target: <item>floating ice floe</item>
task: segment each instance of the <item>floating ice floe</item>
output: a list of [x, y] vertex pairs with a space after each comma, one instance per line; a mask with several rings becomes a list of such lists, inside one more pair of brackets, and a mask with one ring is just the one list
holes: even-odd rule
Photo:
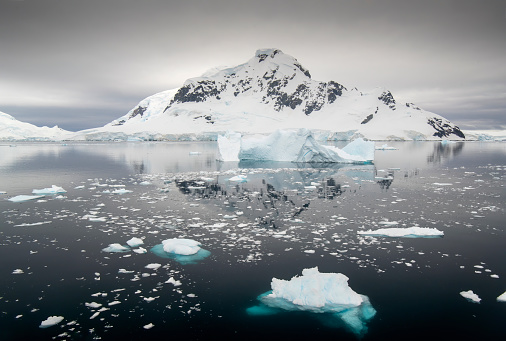
[[39, 199], [44, 197], [44, 195], [17, 195], [19, 196], [12, 197], [8, 199], [9, 201], [14, 202], [23, 202], [31, 200]]
[[435, 228], [425, 228], [416, 226], [408, 228], [384, 228], [376, 230], [358, 231], [357, 234], [364, 235], [394, 237], [419, 238], [432, 238], [445, 236], [443, 232]]
[[247, 309], [249, 315], [268, 315], [277, 313], [283, 310], [290, 311], [307, 311], [313, 313], [331, 313], [333, 317], [337, 319], [337, 324], [342, 323], [355, 334], [362, 335], [367, 331], [366, 323], [376, 314], [376, 310], [372, 307], [367, 296], [361, 295], [352, 290], [348, 285], [348, 277], [340, 273], [320, 273], [317, 267], [302, 270], [302, 277], [295, 276], [289, 281], [273, 278], [271, 284], [272, 290], [257, 297], [261, 304]]
[[506, 292], [504, 292], [504, 293], [497, 297], [497, 301], [500, 302], [506, 302]]
[[112, 194], [124, 194], [133, 192], [131, 190], [127, 190], [123, 188], [119, 189], [117, 189], [110, 192]]
[[64, 318], [65, 317], [59, 316], [49, 316], [46, 320], [42, 321], [39, 327], [40, 328], [47, 328], [56, 325], [61, 322]]
[[126, 252], [130, 251], [130, 248], [120, 245], [122, 244], [116, 243], [112, 243], [114, 244], [109, 244], [109, 246], [103, 249], [101, 251], [114, 253], [121, 252]]
[[139, 238], [135, 237], [132, 238], [126, 242], [130, 247], [137, 247], [143, 244], [144, 244], [143, 240]]
[[246, 182], [247, 180], [247, 176], [243, 175], [239, 175], [229, 178], [229, 181], [234, 182]]
[[374, 142], [370, 141], [365, 141], [360, 138], [355, 140], [342, 149], [335, 147], [322, 145], [316, 141], [309, 130], [305, 129], [297, 130], [278, 130], [268, 136], [256, 136], [247, 138], [243, 138], [240, 134], [230, 133], [218, 137], [218, 144], [220, 151], [220, 157], [222, 161], [254, 160], [255, 161], [283, 161], [301, 163], [371, 163], [374, 159]]
[[460, 292], [460, 295], [465, 298], [469, 301], [475, 303], [480, 303], [481, 299], [481, 298], [471, 290], [467, 291], [464, 291]]
[[54, 185], [53, 184], [51, 188], [38, 189], [34, 189], [32, 192], [32, 194], [39, 195], [52, 195], [62, 193], [66, 193], [66, 190], [65, 190], [61, 187]]
[[159, 256], [163, 258], [168, 258], [173, 259], [182, 264], [193, 264], [208, 257], [211, 253], [209, 251], [205, 250], [200, 247], [200, 242], [194, 240], [188, 239], [182, 239], [175, 238], [162, 241], [162, 244], [157, 245], [153, 247], [150, 251]]
[[147, 330], [153, 328], [154, 326], [154, 324], [153, 323], [149, 323], [149, 324], [143, 326], [143, 328]]

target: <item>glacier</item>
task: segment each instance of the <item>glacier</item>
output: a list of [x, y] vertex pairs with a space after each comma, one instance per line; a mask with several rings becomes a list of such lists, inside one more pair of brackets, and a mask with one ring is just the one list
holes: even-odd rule
[[426, 228], [415, 226], [408, 228], [385, 228], [374, 230], [358, 231], [357, 234], [361, 235], [378, 236], [395, 237], [418, 238], [420, 237], [425, 238], [443, 237], [445, 233], [435, 228]]
[[267, 136], [259, 136], [257, 135], [245, 137], [237, 133], [228, 133], [225, 135], [220, 135], [218, 139], [218, 145], [220, 153], [220, 161], [227, 161], [250, 160], [259, 161], [283, 161], [301, 163], [372, 163], [374, 159], [374, 142], [370, 141], [365, 141], [360, 138], [353, 141], [342, 149], [332, 146], [326, 146], [317, 142], [310, 130], [306, 129], [300, 129], [296, 130], [278, 130]]
[[257, 297], [261, 304], [247, 309], [247, 313], [252, 316], [261, 315], [269, 315], [284, 311], [304, 311], [312, 313], [326, 313], [343, 323], [353, 334], [364, 335], [367, 331], [366, 323], [375, 316], [376, 311], [372, 306], [367, 296], [361, 295], [352, 290], [348, 284], [348, 277], [340, 273], [320, 273], [317, 267], [304, 269], [301, 276], [294, 276], [290, 281], [273, 278], [271, 284], [271, 290]]

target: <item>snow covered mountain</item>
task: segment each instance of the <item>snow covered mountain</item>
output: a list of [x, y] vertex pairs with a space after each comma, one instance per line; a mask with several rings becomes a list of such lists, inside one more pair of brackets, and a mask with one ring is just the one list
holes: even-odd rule
[[464, 135], [458, 127], [443, 117], [423, 110], [410, 103], [399, 104], [388, 90], [376, 89], [370, 92], [362, 92], [355, 88], [349, 89], [334, 81], [322, 82], [313, 80], [309, 72], [294, 58], [283, 53], [278, 49], [263, 49], [256, 52], [254, 57], [245, 63], [234, 67], [209, 71], [201, 77], [189, 79], [179, 88], [158, 93], [143, 100], [124, 116], [102, 127], [79, 132], [75, 137], [79, 139], [126, 139], [130, 138], [151, 139], [216, 139], [217, 134], [230, 130], [246, 133], [270, 133], [278, 129], [308, 128], [322, 139], [347, 140], [362, 137], [373, 140], [415, 140], [464, 139]]
[[20, 121], [5, 113], [0, 112], [0, 141], [47, 141], [60, 140], [72, 133], [62, 129], [57, 126], [50, 128], [46, 126], [39, 127], [32, 124]]

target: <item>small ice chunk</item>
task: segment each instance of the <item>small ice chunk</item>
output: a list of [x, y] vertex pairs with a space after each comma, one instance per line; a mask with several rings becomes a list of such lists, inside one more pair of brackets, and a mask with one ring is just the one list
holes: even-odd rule
[[504, 293], [497, 297], [497, 301], [500, 302], [506, 302], [506, 290]]
[[119, 252], [126, 252], [130, 250], [129, 248], [121, 245], [122, 244], [116, 243], [112, 243], [114, 244], [109, 244], [109, 246], [101, 250], [105, 252], [110, 252], [114, 253]]
[[144, 329], [148, 330], [154, 327], [154, 324], [153, 323], [149, 323], [149, 324], [143, 326]]
[[435, 228], [426, 228], [416, 226], [408, 228], [385, 228], [376, 230], [358, 231], [357, 234], [364, 235], [372, 235], [392, 237], [406, 237], [410, 238], [425, 237], [441, 237], [445, 234], [443, 232]]
[[139, 238], [135, 237], [132, 238], [126, 242], [130, 247], [137, 247], [143, 244], [144, 244], [143, 240]]
[[477, 295], [471, 290], [467, 291], [464, 291], [460, 292], [460, 295], [465, 298], [471, 302], [476, 303], [480, 303], [481, 299], [478, 295]]
[[98, 308], [102, 306], [102, 304], [96, 302], [92, 302], [90, 303], [86, 302], [85, 305], [86, 307], [93, 308], [93, 309]]
[[181, 255], [192, 255], [197, 253], [200, 249], [200, 242], [194, 240], [188, 239], [184, 239], [172, 238], [174, 239], [169, 239], [162, 241], [163, 246], [163, 250], [168, 253], [173, 253]]
[[24, 271], [21, 269], [17, 269], [13, 270], [12, 274], [24, 274]]
[[148, 269], [157, 270], [160, 266], [161, 268], [161, 264], [157, 263], [152, 263], [147, 265], [144, 267]]
[[124, 194], [133, 192], [131, 190], [127, 190], [123, 188], [119, 189], [117, 189], [113, 191], [109, 192], [112, 194]]
[[147, 253], [147, 250], [144, 248], [140, 247], [138, 248], [133, 250], [133, 252], [137, 253], [138, 254], [142, 254]]
[[171, 277], [164, 283], [168, 283], [172, 284], [177, 287], [178, 286], [182, 285], [182, 283], [180, 281], [176, 280], [172, 277]]
[[51, 188], [38, 189], [34, 189], [32, 192], [33, 194], [38, 195], [52, 195], [62, 193], [66, 193], [66, 190], [65, 190], [61, 187], [54, 185], [53, 184]]
[[246, 182], [247, 180], [247, 176], [243, 175], [237, 175], [228, 179], [230, 180], [228, 181], [235, 182]]
[[61, 322], [64, 318], [65, 317], [59, 316], [49, 316], [46, 320], [42, 321], [39, 327], [40, 328], [47, 328], [56, 325]]

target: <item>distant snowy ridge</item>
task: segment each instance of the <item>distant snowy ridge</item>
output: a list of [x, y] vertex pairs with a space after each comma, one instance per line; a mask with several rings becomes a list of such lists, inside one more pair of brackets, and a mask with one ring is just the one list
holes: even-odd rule
[[0, 112], [0, 141], [47, 141], [60, 140], [72, 133], [62, 129], [57, 126], [50, 128], [45, 126], [43, 127], [39, 127], [32, 124], [20, 121], [5, 113]]
[[450, 139], [461, 140], [466, 137], [457, 126], [439, 115], [425, 111], [412, 104], [399, 104], [390, 91], [378, 88], [370, 92], [362, 92], [357, 89], [348, 89], [335, 81], [321, 82], [313, 80], [309, 72], [294, 58], [276, 49], [257, 50], [255, 56], [245, 63], [234, 67], [210, 70], [200, 77], [189, 79], [179, 88], [158, 93], [143, 100], [125, 115], [100, 128], [84, 130], [75, 134], [73, 139], [84, 140], [126, 140], [130, 139], [153, 140], [216, 140], [218, 135], [228, 131], [236, 131], [243, 134], [270, 133], [278, 129], [288, 129], [307, 128], [322, 135], [323, 140], [350, 140], [361, 137], [371, 140], [431, 140]]

